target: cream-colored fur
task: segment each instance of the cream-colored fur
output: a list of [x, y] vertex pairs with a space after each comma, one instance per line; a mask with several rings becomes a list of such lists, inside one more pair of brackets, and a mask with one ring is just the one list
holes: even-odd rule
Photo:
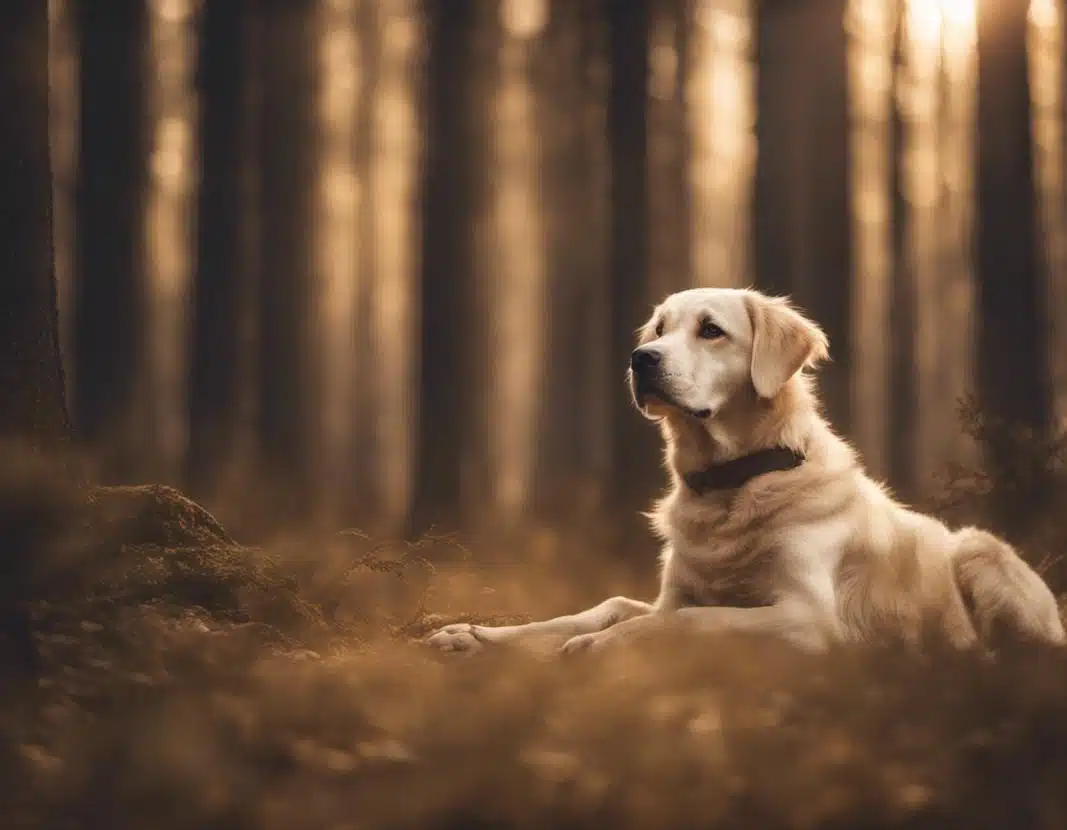
[[[636, 402], [646, 416], [658, 420], [665, 442], [670, 488], [648, 516], [663, 542], [660, 594], [652, 604], [617, 596], [581, 613], [519, 626], [449, 625], [430, 636], [429, 643], [445, 650], [472, 651], [489, 644], [518, 641], [562, 646], [566, 652], [599, 647], [669, 623], [686, 624], [697, 631], [766, 633], [817, 651], [839, 642], [873, 642], [885, 638], [920, 645], [933, 635], [961, 649], [988, 641], [996, 629], [1047, 643], [1065, 643], [1065, 633], [1053, 595], [1041, 578], [1003, 541], [974, 527], [953, 531], [939, 521], [904, 507], [865, 474], [854, 451], [824, 421], [807, 370], [828, 355], [826, 335], [785, 301], [750, 290], [694, 289], [669, 296], [642, 329], [639, 344], [659, 355], [653, 392], [632, 381]], [[738, 489], [697, 494], [683, 481], [686, 474], [779, 444], [801, 452], [806, 460], [796, 469], [763, 474]]]

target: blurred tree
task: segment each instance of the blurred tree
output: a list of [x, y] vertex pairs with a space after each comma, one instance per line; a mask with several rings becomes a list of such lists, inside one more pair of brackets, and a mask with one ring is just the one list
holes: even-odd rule
[[[6, 445], [10, 440], [27, 443], [36, 451], [56, 454], [67, 450], [70, 434], [58, 337], [58, 321], [52, 233], [52, 196], [49, 132], [48, 24], [46, 0], [8, 0], [0, 5], [0, 106], [7, 115], [0, 126], [0, 381], [0, 441], [4, 454], [0, 461], [5, 467], [15, 459]], [[23, 561], [30, 548], [26, 538], [27, 518], [17, 501], [17, 495], [0, 486], [4, 501], [11, 497], [15, 504], [0, 503], [0, 693], [9, 687], [8, 670], [14, 665], [33, 669], [37, 657], [25, 608], [21, 604], [24, 575], [31, 563]], [[14, 471], [3, 469], [5, 479]]]
[[[583, 331], [577, 316], [583, 284], [597, 276], [586, 272], [577, 280], [584, 243], [576, 237], [585, 233], [579, 214], [586, 170], [581, 166], [583, 93], [581, 73], [582, 4], [555, 5], [547, 27], [535, 49], [532, 64], [534, 92], [542, 121], [541, 151], [543, 169], [552, 172], [543, 178], [542, 189], [545, 206], [543, 221], [547, 245], [545, 367], [540, 398], [534, 494], [535, 508], [556, 516], [575, 503], [575, 487], [583, 472], [580, 466], [578, 402], [584, 369], [577, 359], [582, 342], [589, 337], [589, 331]], [[560, 366], [571, 366], [567, 372], [553, 369]]]
[[[904, 185], [905, 122], [899, 103], [901, 81], [905, 62], [905, 0], [895, 0], [893, 28], [893, 88], [896, 104], [891, 111], [890, 173], [893, 282], [890, 303], [890, 330], [894, 332], [913, 332], [915, 324], [916, 285], [906, 242], [908, 208]], [[918, 415], [915, 403], [918, 394], [915, 373], [915, 338], [911, 336], [891, 337], [891, 365], [889, 399], [891, 403], [889, 477], [897, 491], [906, 499], [917, 493], [916, 466], [912, 440]]]
[[[608, 0], [609, 48], [611, 76], [608, 109], [608, 125], [611, 159], [611, 233], [610, 237], [611, 311], [610, 359], [622, 378], [635, 343], [634, 330], [646, 320], [651, 310], [647, 290], [649, 271], [648, 175], [648, 94], [650, 23], [650, 0]], [[626, 391], [608, 389], [612, 401], [610, 427], [612, 433], [613, 495], [620, 506], [635, 507], [643, 504], [664, 484], [659, 462], [658, 436], [634, 409]]]
[[895, 338], [886, 337], [892, 305], [893, 288], [892, 205], [891, 170], [892, 166], [894, 22], [897, 3], [880, 0], [849, 0], [848, 13], [851, 126], [852, 226], [853, 239], [851, 324], [852, 342], [852, 371], [850, 382], [852, 425], [851, 435], [871, 474], [884, 479], [889, 473], [891, 347]]
[[847, 32], [844, 25], [846, 0], [821, 0], [817, 2], [757, 3], [757, 138], [759, 147], [755, 177], [753, 254], [757, 285], [773, 293], [788, 293], [820, 323], [829, 335], [834, 359], [819, 375], [828, 413], [837, 427], [848, 430], [851, 254], [849, 117], [848, 113]]
[[481, 14], [475, 0], [453, 0], [425, 4], [428, 45], [426, 78], [425, 179], [423, 185], [422, 322], [416, 476], [414, 522], [418, 529], [461, 513], [466, 494], [486, 487], [484, 464], [487, 409], [485, 402], [484, 322], [474, 260], [475, 206], [484, 183], [475, 172], [487, 153], [485, 134], [478, 130], [472, 109], [480, 80], [476, 69], [490, 59], [482, 38]]
[[201, 177], [199, 191], [189, 397], [190, 440], [187, 477], [192, 490], [201, 496], [213, 488], [221, 472], [234, 458], [235, 451], [247, 437], [241, 433], [252, 425], [242, 422], [242, 391], [250, 373], [243, 320], [254, 297], [248, 247], [249, 225], [255, 221], [257, 207], [246, 198], [247, 172], [255, 157], [251, 131], [251, 28], [254, 24], [251, 0], [206, 0], [200, 11], [196, 83], [199, 105]]
[[[576, 455], [583, 469], [591, 475], [595, 489], [592, 495], [600, 501], [608, 494], [608, 484], [612, 469], [612, 444], [610, 432], [606, 428], [613, 405], [613, 396], [628, 394], [619, 382], [619, 357], [611, 351], [611, 282], [609, 242], [611, 193], [608, 124], [608, 105], [610, 82], [608, 28], [605, 11], [606, 0], [581, 3], [579, 54], [582, 134], [574, 162], [581, 173], [581, 192], [575, 195], [581, 211], [580, 220], [571, 224], [574, 239], [581, 242], [580, 287], [580, 294], [574, 307], [577, 323], [572, 332], [582, 339], [574, 347], [582, 366], [577, 399], [579, 417], [571, 422], [578, 424], [574, 438]], [[583, 335], [586, 331], [594, 333], [590, 338]], [[585, 511], [589, 504], [579, 503]]]
[[686, 80], [690, 70], [688, 56], [690, 30], [695, 24], [689, 0], [655, 0], [651, 8], [648, 95], [649, 265], [649, 300], [656, 302], [668, 294], [691, 286], [694, 282], [691, 236], [690, 195], [690, 126], [688, 122]]
[[258, 453], [267, 485], [278, 493], [278, 519], [303, 517], [315, 502], [313, 429], [321, 373], [317, 369], [315, 341], [314, 201], [317, 178], [317, 63], [318, 47], [317, 4], [312, 0], [262, 0], [258, 7], [261, 38], [256, 70], [264, 89], [257, 140], [260, 144], [261, 215], [259, 308], [260, 346], [258, 357]]
[[76, 243], [75, 406], [78, 430], [85, 443], [99, 454], [100, 474], [105, 480], [122, 480], [137, 476], [140, 468], [138, 444], [142, 419], [137, 414], [139, 369], [144, 353], [145, 286], [143, 280], [143, 221], [147, 174], [148, 134], [145, 113], [145, 79], [148, 15], [144, 0], [74, 0], [77, 49], [80, 59], [80, 160], [76, 188], [77, 236]]
[[[357, 5], [356, 19], [359, 61], [360, 90], [352, 139], [353, 158], [363, 187], [359, 203], [356, 234], [357, 242], [355, 317], [356, 354], [373, 354], [375, 347], [375, 329], [372, 309], [374, 297], [376, 260], [379, 255], [374, 239], [378, 201], [370, 191], [369, 183], [376, 160], [375, 143], [375, 102], [380, 92], [381, 47], [379, 31], [377, 0], [364, 0]], [[366, 386], [356, 369], [356, 391], [352, 417], [354, 427], [351, 448], [351, 487], [347, 497], [364, 512], [378, 510], [379, 485], [374, 476], [382, 456], [375, 427], [377, 401], [374, 395], [366, 394]]]
[[18, 117], [6, 117], [0, 127], [0, 250], [4, 259], [0, 279], [0, 424], [0, 439], [15, 437], [42, 449], [54, 449], [68, 442], [69, 429], [58, 340], [58, 321], [52, 243], [47, 54], [47, 3], [43, 0], [10, 0], [0, 7], [0, 102], [8, 114], [18, 113]]
[[[341, 71], [346, 91], [333, 97], [346, 99], [347, 142], [339, 143], [334, 132], [333, 165], [347, 165], [355, 176], [362, 172], [361, 186], [354, 191], [346, 227], [336, 229], [338, 236], [348, 237], [346, 257], [356, 248], [360, 263], [355, 309], [346, 298], [346, 315], [364, 338], [357, 355], [374, 357], [349, 364], [347, 381], [368, 401], [358, 426], [371, 444], [368, 454], [358, 457], [355, 466], [364, 470], [367, 500], [361, 506], [382, 525], [397, 528], [410, 518], [415, 478], [420, 337], [420, 207], [422, 171], [425, 38], [418, 0], [388, 0], [364, 3], [355, 11], [350, 0], [332, 0], [332, 13], [339, 24], [330, 39], [334, 43], [350, 42], [349, 48], [362, 52], [365, 72]], [[359, 167], [351, 167], [352, 137], [359, 136]], [[353, 224], [362, 227], [362, 237], [351, 234]], [[337, 471], [335, 478], [351, 478], [351, 472]]]
[[542, 96], [541, 106], [546, 114], [544, 165], [553, 172], [544, 183], [548, 206], [545, 212], [549, 249], [545, 370], [537, 453], [537, 507], [550, 516], [586, 516], [604, 495], [608, 450], [603, 428], [612, 397], [626, 394], [618, 382], [617, 356], [608, 354], [609, 313], [609, 282], [607, 270], [608, 142], [605, 117], [608, 93], [605, 0], [592, 0], [586, 3], [556, 3], [536, 68]]
[[1048, 428], [1050, 409], [1046, 345], [1046, 312], [1043, 306], [1044, 285], [1037, 253], [1030, 85], [1027, 47], [1029, 0], [980, 0], [978, 7], [978, 86], [977, 257], [980, 319], [978, 351], [981, 393], [986, 414], [1040, 429]]

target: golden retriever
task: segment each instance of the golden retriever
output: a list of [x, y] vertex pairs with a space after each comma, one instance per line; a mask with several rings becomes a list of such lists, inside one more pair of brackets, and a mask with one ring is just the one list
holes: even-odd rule
[[953, 531], [937, 520], [904, 507], [865, 473], [853, 449], [833, 431], [821, 415], [809, 370], [829, 354], [825, 333], [782, 298], [771, 298], [750, 289], [686, 290], [666, 298], [643, 327], [628, 376], [635, 403], [646, 416], [660, 422], [671, 486], [648, 517], [663, 542], [659, 596], [652, 604], [618, 596], [580, 613], [524, 625], [498, 627], [454, 623], [432, 634], [427, 642], [446, 651], [474, 651], [491, 644], [546, 640], [568, 652], [595, 649], [670, 622], [707, 632], [771, 634], [811, 650], [822, 650], [835, 643], [892, 640], [920, 645], [933, 636], [960, 648], [988, 644], [995, 632], [1005, 631], [1029, 640], [1062, 645], [1067, 640], [1054, 596], [1042, 579], [1002, 540], [973, 526]]

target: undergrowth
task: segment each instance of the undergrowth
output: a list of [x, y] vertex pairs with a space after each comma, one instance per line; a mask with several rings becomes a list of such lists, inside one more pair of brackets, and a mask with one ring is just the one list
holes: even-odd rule
[[[453, 620], [510, 622], [564, 612], [616, 592], [649, 597], [655, 589], [654, 547], [637, 576], [617, 566], [599, 528], [563, 534], [542, 528], [523, 537], [462, 543], [452, 535], [432, 533], [410, 543], [373, 540], [355, 528], [325, 535], [296, 535], [257, 547], [241, 545], [204, 509], [164, 486], [78, 490], [38, 461], [18, 454], [0, 462], [0, 542], [7, 562], [2, 607], [26, 611], [41, 663], [29, 682], [6, 682], [0, 720], [0, 808], [5, 827], [214, 828], [841, 828], [1060, 828], [1067, 822], [1067, 654], [1044, 649], [1006, 653], [993, 663], [968, 655], [849, 648], [813, 658], [771, 642], [730, 639], [649, 640], [635, 647], [572, 660], [503, 651], [466, 658], [440, 655], [420, 645], [422, 635]], [[965, 405], [962, 422], [992, 461], [979, 469], [951, 469], [937, 507], [952, 522], [979, 521], [1011, 538], [1062, 594], [1067, 578], [1059, 553], [1067, 550], [1067, 479], [1063, 436], [1041, 437], [990, 422]]]
[[972, 466], [948, 465], [941, 476], [941, 491], [935, 506], [953, 524], [972, 523], [990, 528], [1012, 542], [1060, 595], [1067, 592], [1067, 424], [1040, 431], [989, 416], [983, 412], [975, 398], [961, 400], [958, 408], [959, 420], [964, 433], [974, 441], [981, 462]]

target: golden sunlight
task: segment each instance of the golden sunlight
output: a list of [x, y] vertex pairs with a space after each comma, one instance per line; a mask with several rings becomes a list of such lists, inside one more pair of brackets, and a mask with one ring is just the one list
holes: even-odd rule
[[193, 86], [195, 62], [194, 0], [152, 0], [150, 7], [151, 66], [148, 96], [152, 139], [146, 224], [146, 270], [150, 342], [146, 344], [145, 378], [138, 391], [143, 397], [159, 474], [168, 480], [177, 475], [185, 449], [187, 436], [185, 415], [187, 319], [192, 245], [194, 200], [196, 196], [195, 153], [196, 109]]
[[[894, 285], [914, 314], [912, 367], [916, 411], [922, 413], [910, 438], [917, 485], [929, 483], [936, 468], [946, 460], [966, 461], [974, 449], [955, 426], [952, 411], [938, 402], [960, 398], [973, 389], [975, 277], [972, 255], [974, 119], [976, 84], [976, 8], [973, 0], [907, 0], [901, 21], [882, 0], [851, 0], [848, 11], [850, 82], [852, 105], [854, 277], [853, 312], [853, 399], [856, 439], [871, 467], [883, 475], [888, 472], [891, 357], [887, 335]], [[904, 132], [901, 158], [905, 221], [902, 261], [895, 264], [891, 228], [892, 201], [891, 182], [891, 119], [894, 101], [898, 104]], [[894, 79], [893, 54], [896, 26], [902, 26], [903, 61]], [[893, 282], [895, 271], [904, 282]]]
[[917, 486], [930, 487], [936, 470], [947, 460], [964, 461], [974, 450], [957, 427], [953, 410], [942, 405], [973, 390], [975, 361], [973, 316], [975, 305], [974, 269], [971, 254], [971, 170], [974, 144], [975, 20], [961, 5], [909, 0], [904, 23], [904, 64], [898, 94], [904, 124], [903, 189], [907, 207], [904, 252], [906, 271], [911, 280], [914, 317], [914, 376], [916, 420], [911, 446]]
[[854, 437], [870, 470], [879, 477], [888, 475], [889, 449], [889, 403], [890, 359], [888, 334], [892, 279], [891, 191], [891, 139], [893, 18], [884, 0], [851, 0], [847, 9], [849, 34], [849, 90], [853, 120], [851, 139], [852, 163], [852, 215], [854, 242], [853, 281], [852, 397]]
[[973, 27], [976, 17], [978, 0], [937, 0], [945, 24], [949, 27]]
[[[365, 493], [384, 526], [396, 526], [407, 513], [410, 502], [416, 372], [418, 278], [416, 208], [421, 147], [418, 135], [418, 79], [423, 36], [413, 0], [325, 0], [321, 12], [319, 118], [323, 136], [318, 202], [319, 318], [325, 330], [321, 342], [324, 375], [320, 451], [330, 487], [352, 478], [353, 454], [358, 447], [373, 448], [371, 455], [358, 461], [369, 469]], [[361, 348], [373, 352], [357, 366]], [[338, 496], [349, 488], [333, 487]], [[367, 327], [361, 339], [358, 327]]]
[[917, 42], [927, 44], [939, 43], [945, 29], [973, 28], [976, 18], [978, 0], [907, 0], [906, 12], [908, 28], [912, 39]]
[[355, 22], [356, 0], [326, 0], [321, 10], [320, 71], [318, 114], [322, 132], [318, 198], [317, 253], [319, 320], [323, 328], [319, 344], [322, 351], [323, 372], [321, 436], [317, 446], [326, 480], [325, 499], [345, 490], [337, 486], [351, 475], [356, 395], [356, 330], [358, 265], [357, 238], [358, 215], [361, 192], [355, 161], [352, 137], [355, 132], [362, 91], [359, 67], [359, 42]]
[[[940, 274], [934, 276], [936, 302], [926, 322], [939, 333], [940, 371], [927, 384], [927, 398], [921, 403], [933, 405], [935, 399], [957, 401], [974, 390], [977, 382], [976, 326], [977, 302], [976, 264], [974, 258], [974, 222], [977, 83], [977, 20], [974, 0], [944, 0], [943, 6], [942, 35], [941, 125], [938, 162], [940, 185]], [[941, 459], [971, 464], [977, 451], [972, 441], [963, 435], [951, 411], [943, 427], [943, 437], [930, 439], [932, 444], [943, 448]]]
[[914, 461], [915, 483], [920, 488], [929, 481], [934, 468], [944, 461], [942, 439], [947, 438], [949, 416], [938, 404], [946, 398], [938, 385], [940, 364], [940, 337], [948, 327], [941, 317], [937, 294], [941, 271], [939, 264], [940, 228], [940, 180], [939, 89], [941, 65], [941, 11], [927, 0], [908, 0], [904, 22], [904, 62], [898, 82], [898, 96], [904, 128], [902, 156], [902, 188], [907, 207], [903, 256], [904, 271], [911, 280], [910, 298], [914, 316], [913, 339], [914, 407], [921, 416], [914, 419], [910, 450]]
[[[491, 229], [483, 262], [485, 285], [490, 306], [489, 350], [496, 358], [490, 365], [489, 390], [490, 410], [489, 461], [493, 494], [503, 515], [514, 519], [527, 503], [536, 450], [536, 417], [541, 383], [546, 269], [546, 256], [539, 171], [541, 153], [530, 60], [536, 41], [531, 39], [532, 25], [520, 29], [507, 25], [499, 51], [497, 85], [492, 106], [492, 148], [489, 219]], [[542, 0], [506, 0], [503, 9], [505, 23], [519, 6], [538, 6]]]
[[691, 151], [693, 282], [703, 286], [742, 285], [748, 282], [748, 218], [755, 151], [755, 101], [752, 22], [754, 4], [749, 0], [699, 0], [695, 10], [691, 64], [688, 75]]
[[423, 36], [417, 0], [374, 0], [374, 32], [379, 50], [376, 82], [371, 102], [371, 145], [367, 159], [369, 227], [373, 246], [373, 281], [370, 293], [370, 318], [374, 347], [375, 376], [372, 387], [374, 419], [373, 432], [378, 447], [375, 502], [386, 522], [398, 523], [406, 516], [411, 499], [414, 458], [414, 387], [417, 382], [419, 277], [418, 244], [418, 192], [422, 151], [419, 129], [419, 77], [423, 54]]
[[523, 39], [534, 37], [541, 33], [547, 24], [549, 17], [549, 0], [502, 0], [501, 11], [501, 22], [507, 34], [514, 38]]
[[905, 0], [905, 19], [904, 24], [908, 33], [908, 40], [918, 47], [935, 47], [940, 38], [943, 13], [941, 0]]

